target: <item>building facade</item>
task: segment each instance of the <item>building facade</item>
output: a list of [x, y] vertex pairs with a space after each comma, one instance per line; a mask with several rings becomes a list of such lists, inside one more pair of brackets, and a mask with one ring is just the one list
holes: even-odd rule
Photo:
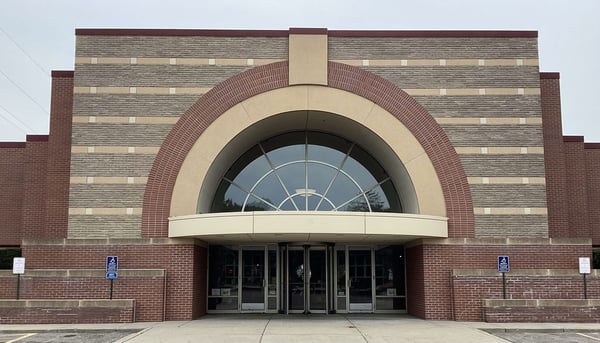
[[[596, 321], [600, 280], [594, 270], [584, 281], [578, 270], [579, 257], [591, 257], [593, 245], [600, 244], [599, 178], [600, 146], [562, 135], [558, 73], [540, 73], [536, 31], [333, 31], [325, 29], [294, 29], [279, 31], [77, 29], [75, 71], [53, 71], [50, 133], [46, 136], [28, 136], [26, 143], [0, 143], [1, 246], [19, 248], [26, 259], [26, 272], [18, 281], [21, 300], [14, 300], [16, 278], [9, 272], [0, 272], [2, 322], [183, 320], [213, 313], [407, 313], [426, 319], [507, 321], [512, 320]], [[118, 279], [108, 282], [104, 268], [107, 256], [118, 256]], [[499, 256], [510, 257], [510, 272], [502, 276], [497, 269]]]

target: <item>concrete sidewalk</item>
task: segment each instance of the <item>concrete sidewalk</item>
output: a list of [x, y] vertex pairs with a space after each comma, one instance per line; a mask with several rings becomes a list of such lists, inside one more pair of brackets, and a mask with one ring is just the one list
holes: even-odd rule
[[584, 330], [600, 330], [599, 324], [539, 323], [519, 323], [495, 324], [476, 322], [426, 321], [406, 315], [262, 315], [245, 314], [247, 315], [209, 315], [193, 321], [176, 321], [149, 323], [117, 324], [42, 325], [1, 325], [0, 331], [31, 331], [119, 329], [140, 329], [140, 332], [132, 334], [117, 341], [121, 343], [196, 342], [260, 343], [283, 342], [324, 342], [339, 343], [420, 342], [494, 343], [508, 342], [479, 329]]

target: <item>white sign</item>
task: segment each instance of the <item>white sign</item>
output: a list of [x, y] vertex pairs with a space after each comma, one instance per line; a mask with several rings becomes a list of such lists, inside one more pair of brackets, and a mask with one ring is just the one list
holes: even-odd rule
[[591, 267], [590, 258], [588, 257], [579, 257], [579, 273], [582, 274], [590, 274], [591, 272]]
[[19, 257], [15, 257], [13, 260], [13, 274], [24, 274], [25, 270], [25, 258]]

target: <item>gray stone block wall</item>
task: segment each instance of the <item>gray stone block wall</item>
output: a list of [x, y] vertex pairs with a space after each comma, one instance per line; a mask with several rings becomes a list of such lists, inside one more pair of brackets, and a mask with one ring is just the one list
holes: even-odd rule
[[104, 123], [73, 123], [72, 144], [78, 146], [109, 146], [132, 147], [159, 147], [173, 126], [173, 124], [148, 124]]
[[464, 117], [477, 118], [506, 117], [504, 118], [541, 118], [540, 96], [536, 95], [487, 95], [483, 96], [413, 96], [433, 117], [447, 117], [460, 118]]
[[79, 35], [76, 39], [76, 56], [83, 57], [137, 57], [186, 58], [265, 58], [288, 59], [288, 37], [220, 37], [198, 36], [89, 36]]
[[[288, 39], [271, 37], [211, 37], [77, 36], [76, 57], [238, 59], [288, 59]], [[537, 38], [427, 38], [329, 37], [329, 60], [470, 59], [537, 59]], [[71, 176], [76, 177], [145, 177], [149, 175], [155, 155], [135, 153], [81, 153], [88, 146], [141, 147], [159, 147], [174, 124], [76, 122], [73, 126], [73, 145], [81, 148], [72, 154]], [[108, 64], [76, 64], [75, 85], [79, 87], [112, 87], [209, 88], [251, 67], [246, 65], [230, 65]], [[526, 65], [514, 66], [471, 65], [463, 66], [368, 66], [360, 67], [389, 80], [401, 88], [424, 89], [539, 88], [539, 67]], [[179, 117], [198, 99], [199, 95], [114, 94], [92, 94], [76, 93], [74, 97], [74, 117]], [[540, 95], [475, 95], [435, 96], [413, 96], [436, 118], [541, 118]], [[443, 123], [442, 127], [455, 147], [543, 147], [541, 125]], [[543, 154], [516, 154], [461, 154], [460, 159], [468, 177], [544, 177]], [[145, 184], [92, 184], [71, 185], [70, 206], [74, 208], [140, 208]], [[545, 186], [537, 184], [472, 184], [471, 190], [475, 207], [532, 207], [545, 207]], [[137, 215], [70, 215], [69, 237], [140, 237], [141, 216]], [[545, 215], [476, 215], [476, 236], [506, 236], [547, 237], [547, 221]]]
[[133, 94], [77, 94], [74, 99], [74, 114], [81, 116], [120, 116], [127, 117], [131, 116], [152, 117], [178, 117], [188, 109], [192, 104], [198, 100], [199, 95], [179, 95], [175, 96], [171, 95]]
[[380, 37], [329, 37], [328, 43], [329, 58], [334, 60], [341, 59], [471, 59], [530, 58], [538, 58], [537, 38], [402, 38]]

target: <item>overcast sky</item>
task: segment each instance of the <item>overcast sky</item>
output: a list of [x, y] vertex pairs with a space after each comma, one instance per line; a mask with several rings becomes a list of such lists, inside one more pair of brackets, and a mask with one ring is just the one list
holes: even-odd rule
[[182, 28], [265, 29], [287, 29], [291, 27], [325, 27], [329, 29], [442, 30], [539, 30], [540, 71], [561, 72], [563, 130], [565, 135], [585, 135], [587, 141], [600, 142], [600, 96], [598, 84], [600, 77], [600, 0], [505, 0], [499, 1], [473, 0], [414, 0], [410, 1], [394, 0], [303, 0], [245, 1], [223, 0], [208, 1], [160, 0], [129, 1], [123, 0], [84, 1], [71, 0], [2, 0], [0, 17], [0, 141], [24, 141], [26, 134], [46, 134], [48, 130], [50, 99], [50, 70], [74, 70], [75, 28]]

